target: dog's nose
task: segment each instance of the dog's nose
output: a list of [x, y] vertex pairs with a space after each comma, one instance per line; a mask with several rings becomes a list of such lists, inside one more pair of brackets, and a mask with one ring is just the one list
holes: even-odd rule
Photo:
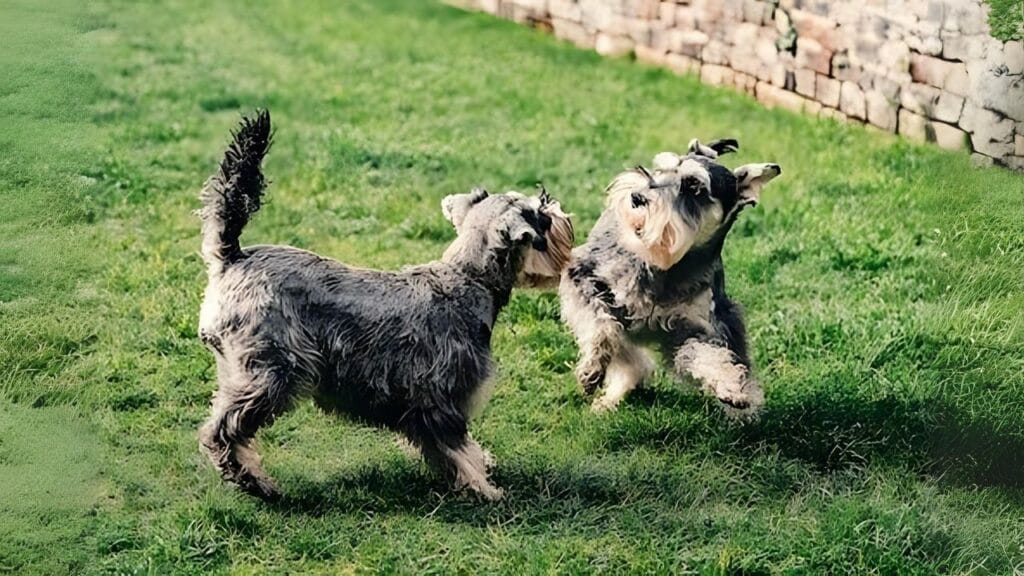
[[767, 168], [773, 171], [777, 174], [781, 174], [782, 170], [780, 165], [771, 163], [772, 164], [768, 164]]

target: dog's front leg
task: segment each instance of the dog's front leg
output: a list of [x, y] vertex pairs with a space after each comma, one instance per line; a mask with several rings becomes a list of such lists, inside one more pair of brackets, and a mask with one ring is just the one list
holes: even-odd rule
[[624, 336], [621, 325], [608, 315], [595, 314], [582, 330], [577, 333], [580, 356], [575, 372], [576, 377], [585, 395], [593, 394], [605, 380], [609, 365], [620, 350]]
[[615, 410], [621, 401], [646, 378], [654, 371], [654, 363], [645, 350], [629, 343], [622, 342], [607, 369], [606, 380], [607, 384], [603, 394], [593, 402], [592, 409], [596, 414]]
[[731, 416], [750, 416], [757, 412], [763, 404], [763, 393], [760, 386], [750, 374], [749, 368], [725, 344], [698, 338], [689, 338], [674, 352], [674, 367], [681, 376], [696, 379], [705, 391], [716, 396], [721, 402], [728, 406], [727, 411]]

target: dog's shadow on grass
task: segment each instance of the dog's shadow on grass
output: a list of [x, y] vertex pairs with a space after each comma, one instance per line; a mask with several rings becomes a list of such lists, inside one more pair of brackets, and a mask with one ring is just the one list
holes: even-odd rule
[[[739, 424], [725, 418], [713, 399], [674, 388], [637, 390], [620, 412], [604, 416], [602, 447], [609, 452], [627, 451], [639, 446], [655, 450], [701, 450], [735, 461], [762, 457], [766, 451], [812, 465], [824, 473], [860, 467], [873, 462], [887, 463], [937, 478], [939, 482], [1016, 489], [1024, 487], [1024, 438], [996, 430], [983, 420], [973, 419], [940, 400], [921, 401], [894, 397], [876, 399], [822, 392], [772, 400], [757, 421]], [[647, 471], [640, 479], [620, 470], [579, 466], [555, 466], [542, 461], [500, 461], [494, 483], [509, 490], [505, 501], [486, 505], [469, 493], [453, 493], [420, 463], [411, 459], [387, 459], [347, 470], [316, 481], [299, 473], [282, 478], [285, 496], [273, 506], [282, 513], [314, 516], [355, 511], [410, 514], [451, 522], [485, 525], [512, 519], [528, 519], [532, 523], [556, 522], [584, 510], [620, 505], [624, 487], [660, 494], [666, 491], [699, 492], [700, 480], [675, 479], [668, 470]]]
[[[739, 456], [747, 456], [768, 446], [787, 457], [809, 463], [822, 470], [837, 470], [879, 461], [906, 466], [954, 484], [1015, 488], [1024, 487], [1024, 436], [1000, 431], [988, 421], [971, 415], [941, 399], [915, 400], [897, 397], [867, 398], [854, 394], [820, 391], [791, 398], [772, 398], [757, 420], [739, 424], [718, 417], [727, 431], [719, 436], [716, 449]], [[627, 419], [618, 426], [611, 426], [608, 445], [614, 449], [639, 444], [656, 447], [679, 446], [701, 441], [688, 427], [675, 428], [645, 419], [638, 422]], [[702, 407], [714, 410], [716, 401], [675, 389], [644, 389], [636, 392], [628, 401], [648, 407], [657, 404], [685, 411], [699, 411]]]
[[[376, 514], [411, 514], [425, 518], [435, 518], [443, 522], [462, 523], [483, 526], [514, 519], [527, 519], [536, 525], [559, 521], [582, 509], [594, 509], [621, 504], [623, 483], [628, 481], [624, 476], [613, 471], [582, 471], [571, 468], [510, 464], [500, 465], [493, 478], [496, 484], [506, 489], [505, 498], [498, 502], [487, 502], [467, 491], [453, 492], [438, 478], [412, 460], [401, 465], [384, 462], [368, 465], [321, 480], [291, 478], [286, 482], [284, 496], [269, 505], [282, 513], [316, 517], [333, 514], [360, 511]], [[667, 483], [673, 480], [661, 478], [655, 482]]]

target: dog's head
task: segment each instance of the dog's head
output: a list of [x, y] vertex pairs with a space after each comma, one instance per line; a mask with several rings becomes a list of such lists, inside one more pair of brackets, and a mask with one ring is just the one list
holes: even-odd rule
[[655, 267], [666, 271], [679, 261], [688, 251], [721, 239], [740, 209], [748, 205], [756, 204], [762, 187], [782, 172], [777, 164], [764, 163], [744, 165], [732, 171], [717, 162], [718, 156], [739, 149], [735, 140], [718, 140], [705, 145], [693, 139], [685, 155], [668, 152], [659, 153], [654, 159], [654, 172], [640, 167], [617, 176], [608, 187], [608, 204], [620, 221], [621, 244]]
[[514, 246], [522, 249], [521, 266], [518, 271], [519, 284], [534, 286], [549, 285], [556, 281], [568, 262], [574, 241], [574, 232], [569, 216], [563, 212], [559, 204], [542, 187], [539, 195], [529, 197], [514, 191], [492, 195], [478, 187], [469, 193], [450, 195], [442, 200], [442, 210], [444, 215], [455, 228], [460, 237], [468, 230], [481, 231], [488, 239], [487, 244], [495, 246]]

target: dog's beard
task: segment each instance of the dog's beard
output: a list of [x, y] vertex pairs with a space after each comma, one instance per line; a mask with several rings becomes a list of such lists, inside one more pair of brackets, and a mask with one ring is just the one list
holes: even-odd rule
[[[654, 267], [667, 270], [680, 260], [693, 245], [697, 236], [697, 230], [686, 222], [674, 207], [675, 201], [674, 193], [669, 187], [654, 189], [650, 188], [648, 178], [636, 172], [627, 172], [616, 178], [609, 187], [608, 204], [620, 221], [620, 244]], [[637, 197], [642, 201], [637, 203]]]
[[525, 249], [524, 260], [517, 284], [521, 286], [538, 287], [551, 287], [556, 283], [562, 272], [568, 264], [574, 243], [574, 232], [569, 216], [562, 211], [558, 202], [549, 202], [538, 209], [551, 219], [551, 226], [545, 234], [546, 250], [542, 251], [529, 247]]

